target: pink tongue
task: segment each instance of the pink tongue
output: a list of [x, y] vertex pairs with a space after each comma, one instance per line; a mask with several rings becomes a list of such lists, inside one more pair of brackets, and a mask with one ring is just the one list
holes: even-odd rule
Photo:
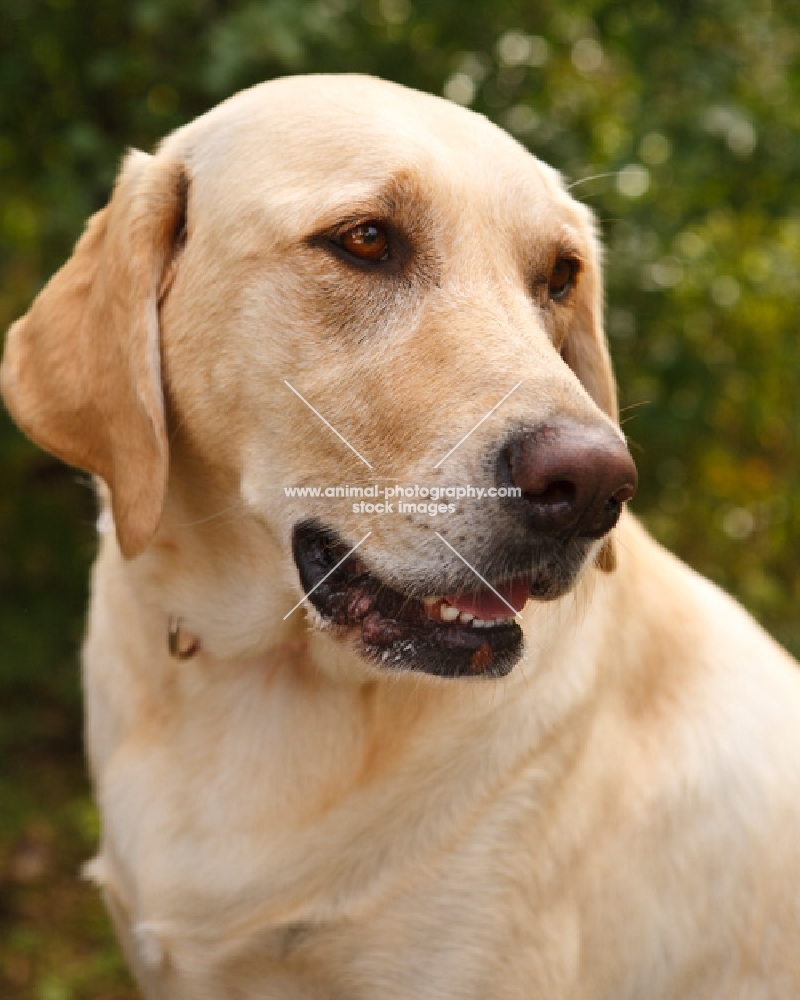
[[512, 610], [521, 611], [528, 599], [530, 582], [526, 579], [516, 579], [510, 582], [496, 586], [497, 594], [487, 588], [477, 591], [456, 596], [446, 595], [444, 599], [452, 606], [472, 614], [477, 618], [486, 619], [512, 616]]

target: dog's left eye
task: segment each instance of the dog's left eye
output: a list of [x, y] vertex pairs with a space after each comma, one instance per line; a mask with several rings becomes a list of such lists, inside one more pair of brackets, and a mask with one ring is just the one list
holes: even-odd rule
[[336, 242], [349, 254], [363, 261], [376, 262], [386, 260], [389, 255], [389, 239], [386, 229], [380, 224], [376, 222], [365, 222], [357, 225], [341, 234]]
[[557, 301], [565, 297], [574, 285], [580, 268], [579, 261], [573, 257], [567, 256], [560, 256], [556, 261], [553, 267], [548, 280], [548, 291], [550, 298]]

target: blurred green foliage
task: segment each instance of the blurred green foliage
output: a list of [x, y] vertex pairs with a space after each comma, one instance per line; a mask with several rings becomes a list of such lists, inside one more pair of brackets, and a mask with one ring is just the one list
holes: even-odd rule
[[[622, 416], [640, 468], [641, 488], [635, 507], [658, 538], [739, 597], [794, 653], [800, 652], [798, 545], [800, 541], [798, 297], [800, 290], [800, 2], [796, 0], [537, 0], [130, 0], [0, 0], [0, 329], [24, 311], [37, 290], [66, 257], [87, 216], [106, 201], [121, 154], [130, 145], [148, 149], [165, 133], [241, 88], [275, 75], [315, 71], [372, 72], [468, 104], [504, 125], [535, 153], [559, 168], [598, 214], [607, 248], [608, 328], [621, 387]], [[77, 654], [93, 540], [93, 504], [85, 478], [36, 451], [0, 416], [0, 907], [0, 996], [41, 1000], [132, 997], [94, 896], [75, 881], [75, 867], [92, 849], [95, 822], [81, 769]]]

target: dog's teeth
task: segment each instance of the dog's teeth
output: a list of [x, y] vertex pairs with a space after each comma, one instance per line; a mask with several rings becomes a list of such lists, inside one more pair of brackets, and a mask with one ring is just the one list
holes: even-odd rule
[[474, 620], [474, 614], [464, 611], [460, 612], [460, 622], [463, 624], [468, 624]]
[[449, 605], [443, 604], [440, 609], [440, 615], [442, 620], [448, 622], [454, 621], [458, 618], [460, 613], [458, 609]]
[[514, 620], [500, 617], [489, 619], [481, 619], [475, 618], [472, 623], [473, 627], [484, 628], [492, 628]]
[[431, 595], [422, 598], [423, 605], [427, 607], [431, 607], [437, 603], [442, 599], [440, 596], [435, 595]]

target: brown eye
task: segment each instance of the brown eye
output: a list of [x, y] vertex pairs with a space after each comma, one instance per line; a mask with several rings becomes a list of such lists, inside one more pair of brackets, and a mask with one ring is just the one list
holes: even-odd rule
[[551, 299], [558, 300], [564, 297], [574, 285], [579, 269], [578, 261], [574, 258], [563, 256], [557, 259], [551, 272], [548, 282], [548, 291]]
[[389, 242], [387, 233], [384, 227], [374, 222], [360, 224], [347, 231], [340, 237], [339, 242], [342, 248], [357, 259], [373, 262], [385, 260], [389, 253]]

